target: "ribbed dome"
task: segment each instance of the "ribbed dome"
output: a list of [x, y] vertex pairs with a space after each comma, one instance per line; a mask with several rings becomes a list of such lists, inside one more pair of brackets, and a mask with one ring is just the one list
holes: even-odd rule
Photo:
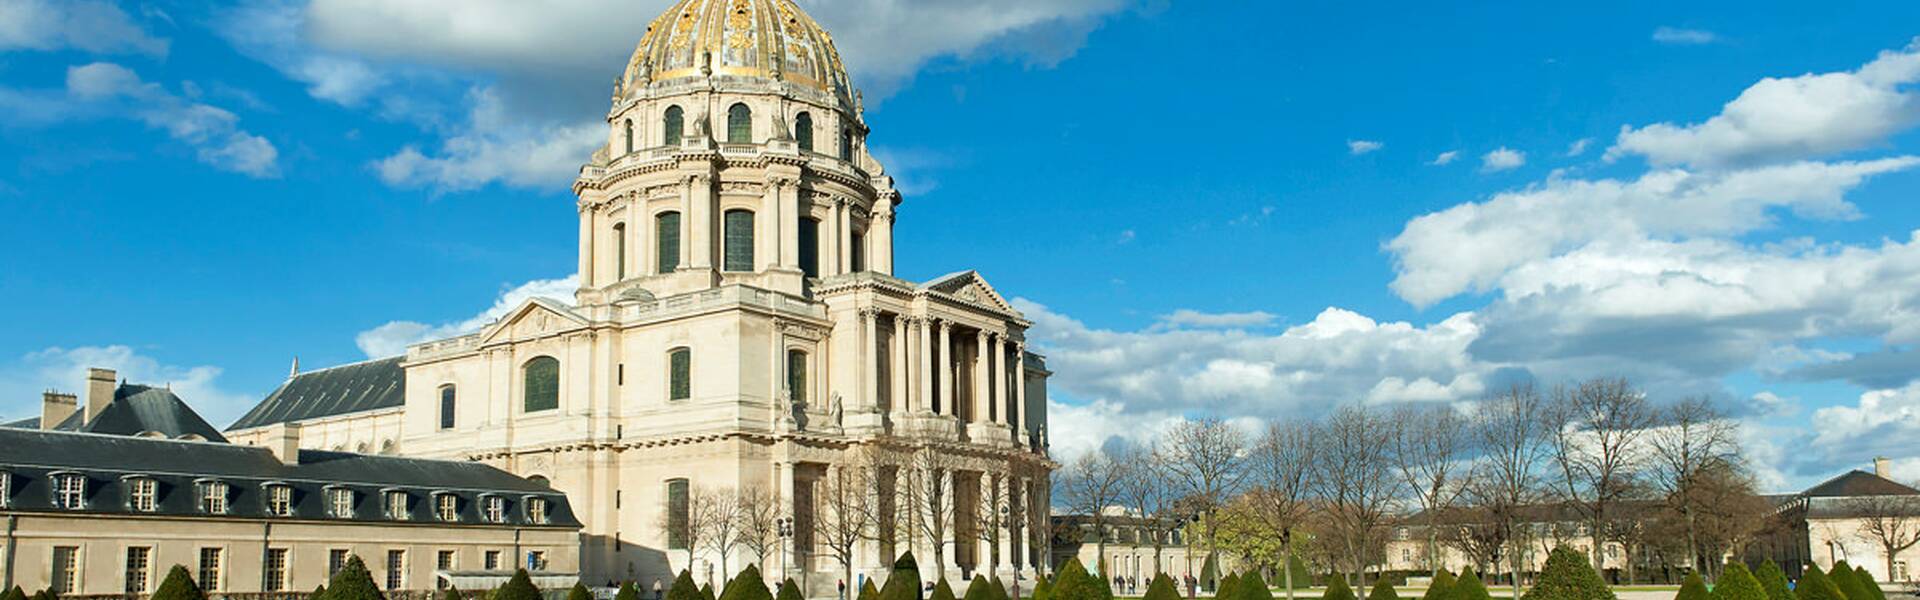
[[829, 34], [791, 0], [681, 0], [650, 23], [627, 67], [623, 81], [630, 85], [702, 74], [703, 62], [709, 59], [713, 74], [773, 78], [835, 94], [847, 94], [850, 82]]

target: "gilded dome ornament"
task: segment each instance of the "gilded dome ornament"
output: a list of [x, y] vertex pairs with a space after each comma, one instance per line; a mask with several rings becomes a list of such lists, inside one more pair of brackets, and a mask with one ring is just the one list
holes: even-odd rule
[[791, 85], [796, 89], [811, 89], [837, 97], [850, 111], [852, 107], [851, 86], [830, 35], [792, 0], [680, 0], [651, 23], [628, 64], [625, 79], [630, 87], [637, 82], [660, 82], [683, 78], [710, 76], [769, 79]]

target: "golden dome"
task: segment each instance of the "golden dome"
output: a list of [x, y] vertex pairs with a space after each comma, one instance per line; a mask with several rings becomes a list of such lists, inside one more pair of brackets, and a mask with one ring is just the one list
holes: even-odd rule
[[703, 75], [703, 68], [711, 68], [712, 74], [773, 78], [843, 96], [850, 93], [849, 79], [828, 33], [791, 0], [678, 0], [672, 7], [650, 23], [626, 69], [623, 81], [628, 85], [643, 85], [647, 82]]

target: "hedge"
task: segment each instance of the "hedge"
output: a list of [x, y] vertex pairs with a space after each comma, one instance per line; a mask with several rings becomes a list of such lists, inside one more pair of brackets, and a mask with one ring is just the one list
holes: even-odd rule
[[750, 564], [726, 585], [720, 600], [774, 600], [773, 596], [766, 586], [763, 576], [757, 567]]
[[1712, 590], [1713, 600], [1769, 600], [1767, 593], [1759, 582], [1743, 564], [1729, 563], [1724, 569]]
[[1677, 594], [1674, 600], [1711, 600], [1711, 595], [1697, 572], [1689, 572]]
[[1178, 587], [1169, 576], [1161, 572], [1152, 579], [1142, 600], [1182, 600]]
[[58, 593], [50, 589], [43, 589], [33, 595], [31, 600], [59, 600]]
[[1828, 578], [1841, 593], [1845, 597], [1849, 600], [1868, 600], [1868, 594], [1864, 587], [1860, 585], [1854, 572], [1854, 568], [1844, 559], [1834, 564], [1828, 573]]
[[1454, 574], [1441, 568], [1421, 597], [1421, 600], [1445, 600], [1455, 582]]
[[1844, 595], [1818, 566], [1813, 564], [1808, 564], [1805, 572], [1794, 588], [1799, 600], [1847, 600]]
[[988, 588], [989, 584], [987, 580], [981, 575], [976, 574], [967, 587], [963, 596], [964, 600], [991, 600], [991, 594]]
[[1060, 570], [1049, 596], [1050, 600], [1112, 600], [1112, 591], [1108, 584], [1086, 571], [1083, 565], [1077, 559], [1070, 559]]
[[1330, 575], [1325, 589], [1322, 594], [1322, 600], [1357, 600], [1356, 595], [1349, 586], [1343, 573], [1335, 572]]
[[[701, 594], [699, 588], [692, 578], [689, 570], [684, 570], [675, 578], [666, 594], [666, 600], [705, 600]], [[491, 600], [502, 600], [498, 597]]]
[[17, 585], [16, 585], [0, 593], [0, 600], [27, 600], [28, 598], [25, 592]]
[[327, 585], [327, 600], [385, 600], [385, 595], [375, 584], [369, 571], [358, 555], [350, 555], [344, 567], [331, 578]]
[[1489, 593], [1473, 569], [1470, 567], [1465, 569], [1448, 591], [1447, 598], [1451, 600], [1491, 600]]
[[[797, 585], [792, 579], [788, 578], [782, 582], [776, 596], [777, 600], [805, 600], [804, 594], [801, 593]], [[870, 578], [860, 592], [860, 600], [877, 600], [878, 592], [873, 588]]]
[[[880, 592], [873, 582], [874, 578], [866, 578], [862, 585], [858, 595], [858, 600], [880, 600]], [[786, 588], [794, 583], [789, 579], [782, 585], [782, 594], [779, 600], [786, 600], [785, 596]], [[797, 586], [794, 591], [798, 594]]]
[[1765, 560], [1755, 575], [1770, 600], [1797, 600], [1792, 590], [1784, 573], [1777, 564], [1771, 560]]
[[910, 551], [903, 554], [897, 559], [887, 580], [879, 593], [880, 600], [923, 600], [919, 571], [913, 556]]
[[1567, 546], [1559, 546], [1551, 551], [1534, 587], [1523, 594], [1522, 600], [1616, 600], [1616, 595], [1583, 554]]
[[172, 566], [168, 573], [152, 595], [149, 600], [206, 600], [206, 596], [203, 590], [195, 583], [185, 567], [177, 564]]
[[956, 600], [955, 594], [945, 578], [941, 577], [938, 581], [929, 600]]
[[1855, 569], [1855, 581], [1864, 589], [1871, 600], [1886, 600], [1884, 592], [1869, 572], [1862, 567], [1857, 566]]
[[1399, 600], [1397, 593], [1392, 584], [1387, 578], [1382, 577], [1378, 579], [1367, 596], [1367, 600]]
[[541, 600], [541, 594], [538, 588], [534, 586], [528, 574], [525, 569], [516, 569], [515, 574], [501, 587], [494, 591], [489, 600]]
[[1257, 570], [1253, 571], [1236, 583], [1233, 591], [1235, 600], [1274, 600], [1270, 589]]
[[1220, 599], [1232, 597], [1233, 591], [1240, 579], [1234, 574], [1230, 573], [1218, 580], [1214, 594], [1215, 598]]
[[997, 575], [990, 578], [989, 585], [990, 598], [993, 600], [1012, 600], [1009, 594], [1007, 586]]
[[1032, 600], [1051, 600], [1053, 588], [1055, 587], [1050, 578], [1043, 575], [1038, 577], [1034, 587], [1030, 595]]

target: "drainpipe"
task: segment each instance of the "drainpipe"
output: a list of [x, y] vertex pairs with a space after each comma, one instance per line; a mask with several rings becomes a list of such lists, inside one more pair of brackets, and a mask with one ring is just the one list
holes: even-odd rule
[[16, 552], [16, 532], [19, 516], [10, 514], [7, 518], [6, 535], [6, 562], [4, 568], [4, 582], [0, 584], [0, 588], [11, 589], [14, 585], [14, 572]]
[[[515, 568], [522, 568], [526, 567], [526, 557], [524, 556], [521, 544], [521, 538], [522, 530], [518, 528], [514, 528], [514, 552], [515, 560], [519, 563]], [[527, 569], [531, 572], [531, 568]]]
[[263, 528], [261, 551], [261, 558], [260, 591], [264, 594], [273, 592], [268, 589], [269, 574], [267, 568], [272, 526], [272, 522], [268, 521], [262, 522]]

